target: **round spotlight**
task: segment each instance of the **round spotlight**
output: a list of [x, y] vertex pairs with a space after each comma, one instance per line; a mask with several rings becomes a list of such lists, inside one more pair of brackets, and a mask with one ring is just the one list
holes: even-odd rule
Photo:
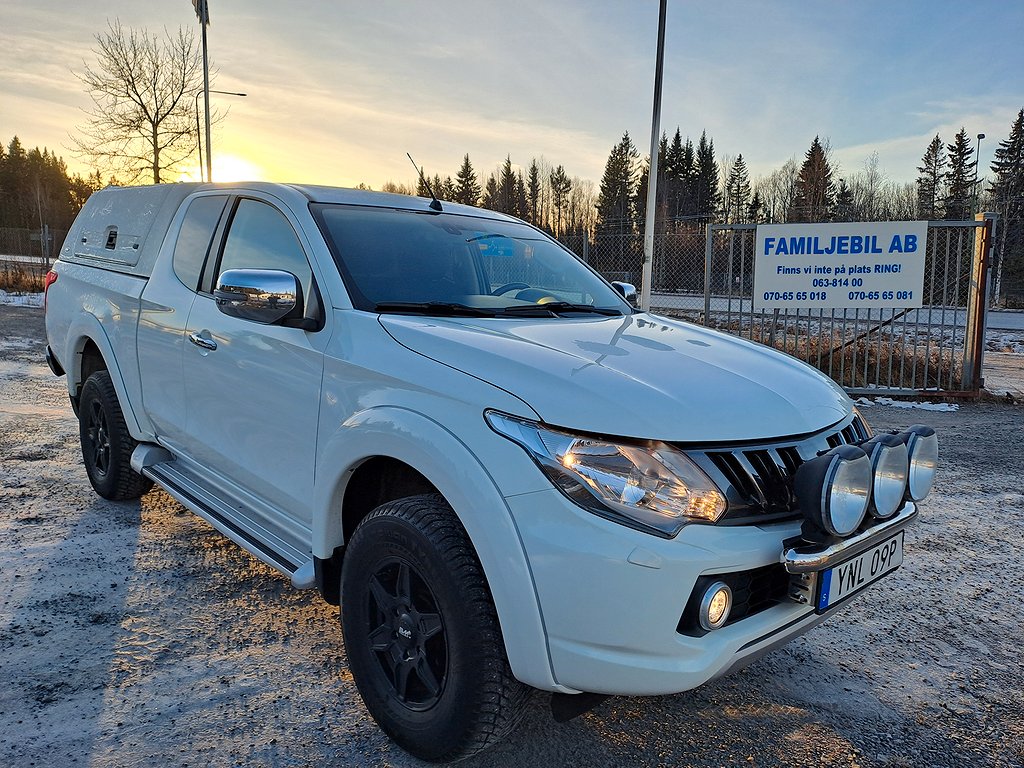
[[851, 445], [840, 445], [815, 458], [805, 462], [798, 468], [794, 483], [794, 489], [801, 509], [812, 527], [831, 536], [846, 537], [858, 529], [867, 511], [871, 490], [871, 463], [866, 453], [861, 448]]
[[717, 581], [710, 585], [704, 593], [701, 602], [699, 612], [699, 621], [702, 628], [708, 631], [714, 630], [723, 626], [727, 620], [732, 606], [732, 590], [725, 582]]
[[897, 513], [903, 502], [906, 489], [909, 469], [909, 463], [907, 447], [900, 437], [890, 434], [880, 434], [862, 443], [861, 447], [867, 454], [871, 463], [872, 477], [872, 493], [868, 513], [873, 517], [885, 520]]
[[899, 436], [907, 446], [909, 457], [909, 472], [906, 492], [908, 498], [915, 502], [921, 501], [930, 493], [934, 480], [937, 465], [938, 451], [938, 440], [933, 428], [923, 425], [914, 425]]

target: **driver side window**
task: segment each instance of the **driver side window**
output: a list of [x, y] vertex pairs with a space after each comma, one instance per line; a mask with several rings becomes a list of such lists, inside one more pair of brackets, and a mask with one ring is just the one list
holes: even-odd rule
[[308, 308], [311, 296], [312, 272], [298, 238], [285, 216], [271, 205], [256, 200], [244, 198], [239, 201], [227, 235], [219, 268], [220, 273], [232, 269], [267, 269], [282, 270], [294, 274], [302, 287], [304, 301]]

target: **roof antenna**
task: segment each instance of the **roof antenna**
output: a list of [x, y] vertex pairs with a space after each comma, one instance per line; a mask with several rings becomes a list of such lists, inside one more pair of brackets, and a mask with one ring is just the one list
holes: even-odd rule
[[443, 210], [440, 202], [437, 198], [425, 177], [422, 168], [417, 166], [410, 153], [407, 152], [407, 156], [417, 171], [420, 179], [426, 189], [432, 198], [432, 201], [429, 206], [431, 209], [439, 212]]

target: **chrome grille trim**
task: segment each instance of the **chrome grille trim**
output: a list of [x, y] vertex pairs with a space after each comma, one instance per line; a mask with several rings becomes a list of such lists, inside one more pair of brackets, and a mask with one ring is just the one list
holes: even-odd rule
[[717, 448], [683, 448], [687, 455], [699, 465], [725, 493], [730, 508], [718, 523], [725, 525], [758, 524], [764, 522], [796, 518], [800, 515], [793, 489], [793, 478], [802, 463], [838, 445], [859, 443], [868, 437], [867, 427], [855, 414], [840, 423], [819, 433], [796, 440], [784, 440]]

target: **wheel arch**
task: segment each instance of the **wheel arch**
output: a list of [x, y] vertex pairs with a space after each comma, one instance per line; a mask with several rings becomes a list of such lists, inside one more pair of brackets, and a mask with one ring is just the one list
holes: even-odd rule
[[91, 315], [81, 315], [69, 330], [66, 353], [63, 359], [70, 362], [66, 367], [68, 392], [77, 415], [78, 403], [82, 386], [90, 375], [98, 370], [107, 370], [110, 375], [126, 424], [131, 435], [138, 440], [144, 434], [135, 415], [117, 359], [109, 339], [98, 319]]
[[507, 505], [485, 467], [462, 441], [440, 424], [414, 411], [396, 407], [382, 407], [365, 410], [347, 420], [320, 446], [312, 528], [313, 555], [328, 560], [345, 544], [346, 524], [358, 523], [361, 512], [371, 501], [347, 495], [350, 489], [354, 494], [369, 486], [370, 471], [390, 468], [405, 473], [402, 478], [415, 493], [422, 493], [416, 474], [446, 499], [457, 515], [475, 549], [493, 597], [510, 665], [517, 679], [540, 689], [574, 692], [555, 683], [540, 608], [525, 551]]

